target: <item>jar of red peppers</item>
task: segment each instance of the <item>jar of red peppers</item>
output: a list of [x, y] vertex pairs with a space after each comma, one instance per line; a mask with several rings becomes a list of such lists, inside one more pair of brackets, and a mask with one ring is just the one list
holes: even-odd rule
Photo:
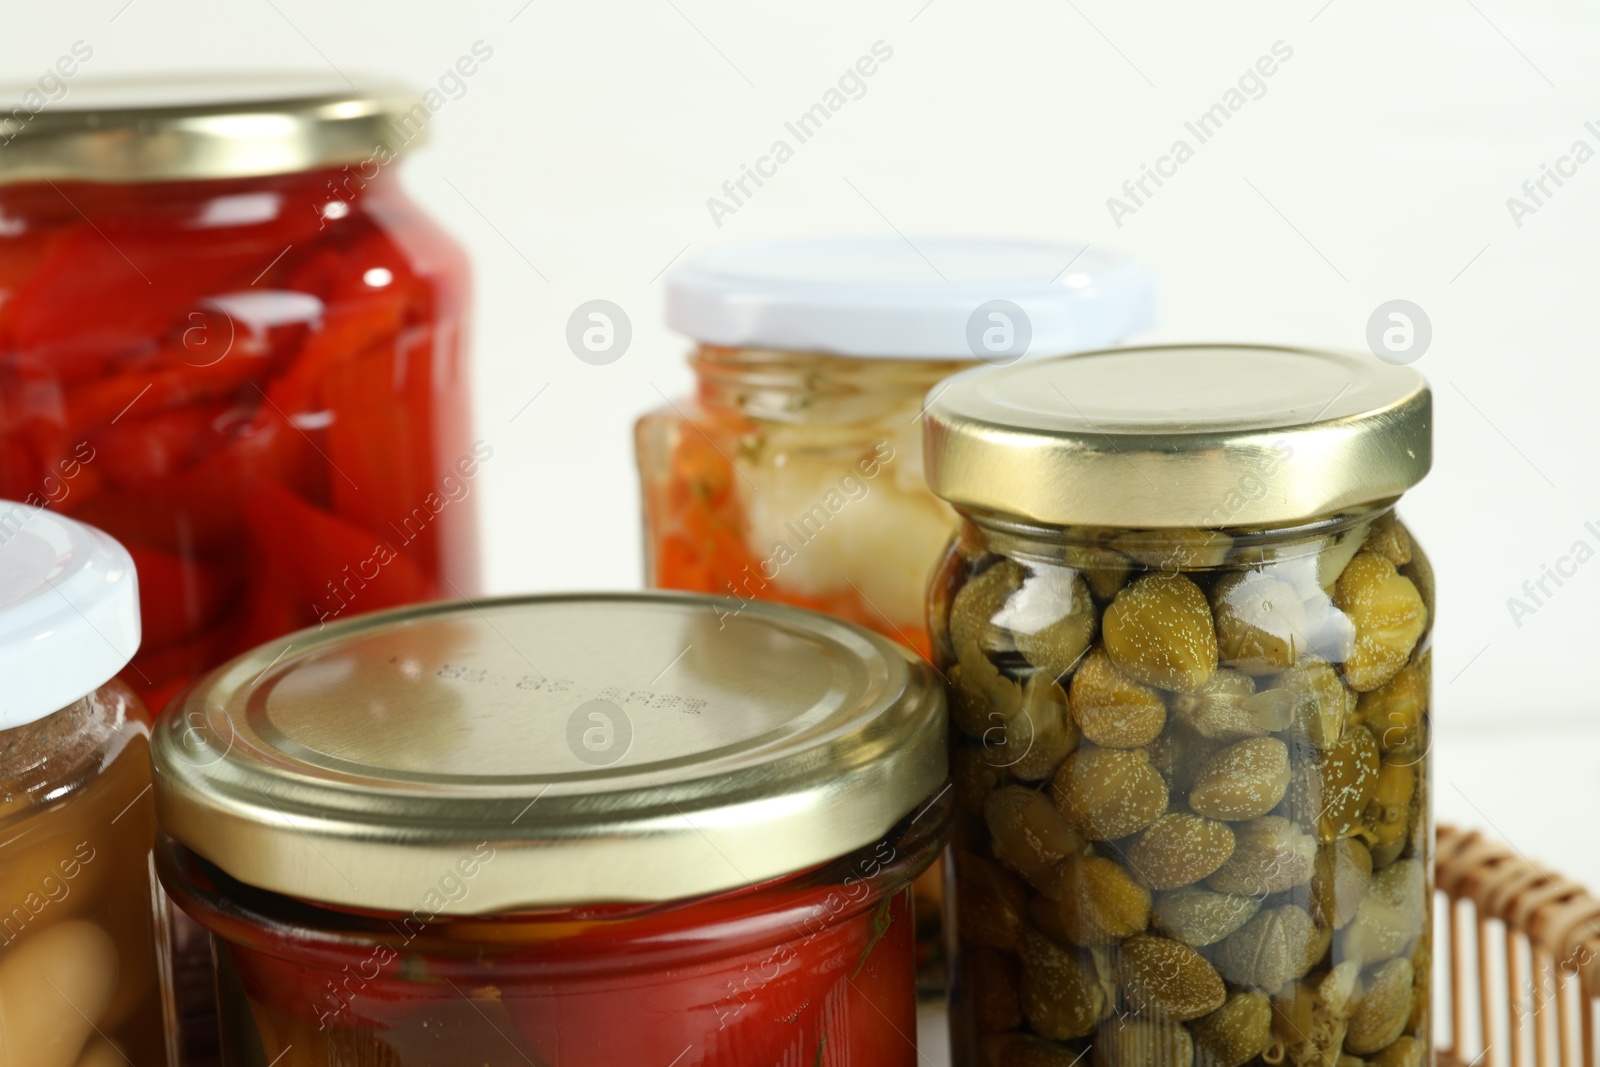
[[334, 617], [473, 590], [475, 579], [471, 481], [488, 450], [470, 441], [464, 360], [468, 275], [463, 253], [405, 196], [396, 174], [398, 158], [426, 135], [432, 112], [401, 92], [278, 79], [72, 84], [70, 95], [22, 123], [10, 119], [0, 160], [0, 495], [48, 505], [113, 533], [137, 561], [143, 600], [145, 646], [123, 677], [155, 707], [195, 674], [269, 638]]
[[507, 599], [394, 611], [291, 636], [220, 667], [166, 711], [154, 735], [156, 799], [163, 832], [157, 869], [171, 899], [213, 933], [225, 1063], [300, 1065], [481, 1063], [613, 1067], [618, 1064], [916, 1064], [910, 883], [942, 846], [948, 823], [943, 690], [931, 668], [905, 650], [851, 624], [781, 606], [754, 605], [731, 619], [708, 597], [640, 594]]
[[129, 1062], [148, 1067], [176, 1064], [176, 1047], [164, 1013], [159, 923], [148, 866], [155, 832], [144, 709], [133, 691], [114, 679], [140, 645], [137, 580], [128, 553], [100, 531], [26, 505], [0, 500], [0, 1064], [4, 1067], [69, 1067]]
[[931, 486], [964, 517], [929, 593], [937, 660], [952, 685], [952, 772], [959, 810], [953, 846], [956, 965], [951, 1025], [957, 1067], [1072, 1064], [1090, 1054], [1096, 1067], [1417, 1066], [1428, 1063], [1432, 872], [1429, 762], [1433, 571], [1393, 505], [1431, 466], [1431, 393], [1418, 373], [1361, 356], [1253, 347], [1136, 348], [962, 374], [929, 401], [926, 456]]

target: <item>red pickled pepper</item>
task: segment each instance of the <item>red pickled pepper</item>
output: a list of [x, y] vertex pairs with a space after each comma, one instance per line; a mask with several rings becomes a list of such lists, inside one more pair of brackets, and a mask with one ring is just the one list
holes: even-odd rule
[[[229, 919], [219, 932], [268, 939], [249, 949], [233, 943], [228, 950], [269, 1058], [293, 1048], [388, 1046], [402, 1063], [428, 1062], [424, 1050], [443, 1028], [458, 1042], [492, 1037], [481, 1016], [465, 1013], [459, 989], [478, 989], [500, 975], [494, 994], [479, 1005], [494, 1009], [504, 1033], [489, 1043], [494, 1056], [508, 1043], [534, 1061], [594, 1067], [619, 1063], [772, 1063], [908, 1065], [915, 1063], [914, 941], [907, 890], [840, 906], [845, 891], [832, 887], [787, 888], [780, 882], [657, 912], [602, 908], [543, 917], [451, 923], [439, 928], [445, 937], [459, 937], [461, 956], [443, 954], [436, 939], [379, 954], [366, 944], [298, 941], [281, 923], [252, 930]], [[498, 944], [500, 951], [486, 958], [478, 945]]]
[[197, 672], [277, 634], [329, 618], [446, 596], [472, 581], [470, 508], [456, 463], [471, 453], [461, 349], [468, 269], [458, 248], [407, 202], [389, 172], [360, 188], [329, 171], [264, 178], [120, 185], [57, 182], [0, 187], [0, 497], [48, 503], [123, 540], [139, 565], [146, 638], [125, 676], [155, 709]]

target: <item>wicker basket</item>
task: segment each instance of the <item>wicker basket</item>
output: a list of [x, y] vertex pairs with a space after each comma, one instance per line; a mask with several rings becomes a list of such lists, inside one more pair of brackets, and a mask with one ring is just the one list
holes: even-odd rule
[[1443, 898], [1436, 919], [1436, 942], [1447, 983], [1433, 995], [1436, 1018], [1449, 1020], [1449, 1027], [1435, 1026], [1440, 1067], [1596, 1067], [1593, 1001], [1600, 989], [1600, 900], [1571, 879], [1543, 870], [1507, 844], [1470, 831], [1440, 825], [1436, 831], [1436, 889]]

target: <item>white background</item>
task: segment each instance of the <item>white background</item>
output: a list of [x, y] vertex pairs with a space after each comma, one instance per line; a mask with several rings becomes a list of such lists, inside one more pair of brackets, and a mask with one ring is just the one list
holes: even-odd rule
[[[89, 73], [259, 67], [390, 74], [427, 86], [481, 39], [495, 54], [434, 119], [433, 142], [406, 165], [407, 185], [471, 250], [477, 269], [476, 401], [480, 432], [497, 450], [480, 481], [490, 591], [635, 586], [642, 573], [630, 427], [637, 414], [688, 388], [684, 341], [660, 327], [661, 271], [675, 259], [724, 241], [800, 233], [989, 233], [1095, 243], [1148, 261], [1164, 282], [1162, 324], [1150, 339], [1271, 341], [1363, 347], [1367, 317], [1386, 299], [1414, 300], [1432, 318], [1433, 344], [1418, 363], [1436, 389], [1436, 468], [1404, 508], [1439, 569], [1437, 806], [1442, 818], [1497, 829], [1527, 851], [1600, 885], [1600, 863], [1585, 828], [1598, 803], [1594, 693], [1600, 670], [1600, 561], [1590, 562], [1518, 628], [1505, 602], [1581, 537], [1600, 550], [1597, 484], [1594, 341], [1600, 160], [1587, 164], [1518, 228], [1505, 201], [1582, 138], [1599, 150], [1598, 10], [1575, 0], [1361, 0], [1120, 4], [1104, 0], [816, 0], [787, 4], [692, 0], [329, 3], [310, 0], [100, 0], [10, 9], [0, 55], [6, 77], [30, 79], [80, 38], [96, 49]], [[881, 39], [894, 52], [852, 102], [719, 229], [704, 203]], [[1279, 41], [1294, 55], [1145, 207], [1116, 227], [1104, 204]], [[632, 348], [610, 367], [580, 363], [563, 341], [570, 311], [594, 297], [618, 302], [633, 319]]]

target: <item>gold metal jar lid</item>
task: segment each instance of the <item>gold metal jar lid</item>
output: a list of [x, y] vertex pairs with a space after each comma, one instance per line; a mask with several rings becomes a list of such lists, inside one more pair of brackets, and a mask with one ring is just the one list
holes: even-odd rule
[[99, 79], [84, 76], [64, 81], [59, 101], [46, 97], [36, 85], [0, 88], [0, 99], [23, 102], [0, 115], [0, 183], [53, 180], [123, 183], [252, 177], [297, 172], [368, 161], [376, 168], [425, 139], [433, 114], [424, 98], [397, 85], [376, 84], [356, 89], [342, 80], [302, 74], [257, 74], [253, 75]]
[[1431, 394], [1423, 377], [1412, 369], [1348, 353], [1241, 345], [1126, 348], [962, 372], [929, 392], [924, 433], [926, 472], [932, 491], [958, 507], [1044, 524], [1143, 528], [1268, 526], [1294, 523], [1396, 496], [1422, 479], [1431, 466]]
[[789, 607], [680, 594], [590, 594], [440, 603], [378, 614], [292, 635], [225, 664], [193, 686], [161, 717], [152, 744], [157, 808], [164, 831], [241, 882], [303, 899], [384, 911], [485, 914], [582, 903], [672, 900], [734, 889], [822, 864], [877, 840], [939, 790], [946, 776], [944, 694], [930, 668], [908, 651], [849, 623]]

